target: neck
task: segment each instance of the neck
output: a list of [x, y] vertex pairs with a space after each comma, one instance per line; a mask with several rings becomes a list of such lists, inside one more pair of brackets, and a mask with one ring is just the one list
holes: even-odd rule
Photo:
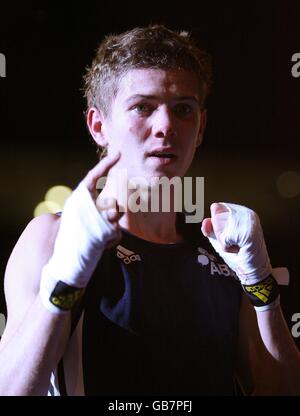
[[167, 213], [163, 212], [163, 213], [142, 212], [132, 213], [128, 212], [123, 215], [120, 221], [121, 226], [133, 234], [146, 240], [157, 243], [174, 243], [182, 240], [182, 236], [176, 231], [176, 220], [177, 216], [175, 212]]
[[[170, 192], [170, 207], [167, 213], [162, 208], [162, 189], [159, 189], [159, 193], [154, 198], [159, 201], [158, 208], [156, 211], [150, 209], [151, 205], [151, 192], [144, 193], [141, 189], [137, 195], [137, 199], [140, 203], [143, 201], [148, 210], [142, 210], [130, 209], [129, 204], [129, 197], [137, 191], [132, 190], [127, 186], [125, 193], [119, 191], [116, 181], [105, 186], [99, 196], [100, 199], [108, 197], [113, 197], [117, 200], [120, 207], [127, 207], [119, 222], [120, 226], [139, 237], [152, 242], [161, 243], [174, 243], [182, 240], [182, 236], [178, 232], [176, 228], [177, 213], [174, 207], [174, 201], [173, 188]], [[145, 188], [146, 190], [149, 191], [149, 188]]]

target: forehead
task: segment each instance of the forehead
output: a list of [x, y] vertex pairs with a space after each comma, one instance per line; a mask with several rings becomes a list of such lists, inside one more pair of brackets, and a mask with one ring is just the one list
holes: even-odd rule
[[195, 74], [191, 72], [183, 70], [174, 70], [152, 69], [146, 68], [148, 69], [132, 69], [125, 73], [125, 75], [120, 79], [119, 84], [118, 93], [116, 98], [127, 100], [132, 95], [175, 96], [191, 96], [199, 99], [199, 83]]

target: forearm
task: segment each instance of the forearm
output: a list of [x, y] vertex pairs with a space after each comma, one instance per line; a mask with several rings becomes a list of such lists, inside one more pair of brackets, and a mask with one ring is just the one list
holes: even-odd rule
[[55, 368], [63, 352], [69, 335], [70, 321], [70, 314], [62, 315], [57, 315], [50, 312], [45, 308], [38, 295], [25, 317], [23, 322], [7, 342], [3, 341], [0, 345], [0, 395], [46, 395], [48, 390], [51, 371]]
[[293, 394], [297, 395], [300, 394], [300, 354], [291, 336], [280, 306], [277, 306], [276, 308], [256, 313], [258, 325], [261, 337], [265, 347], [270, 355], [270, 373], [267, 377], [272, 380], [272, 384], [270, 393], [275, 394]]

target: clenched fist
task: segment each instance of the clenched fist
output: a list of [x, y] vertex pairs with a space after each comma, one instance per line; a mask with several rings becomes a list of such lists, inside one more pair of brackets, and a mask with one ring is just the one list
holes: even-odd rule
[[204, 219], [202, 225], [202, 232], [207, 237], [215, 249], [229, 266], [236, 274], [243, 285], [253, 285], [263, 280], [271, 274], [272, 269], [265, 243], [263, 233], [258, 215], [252, 210], [244, 206], [228, 203], [215, 203], [211, 205], [211, 218]]

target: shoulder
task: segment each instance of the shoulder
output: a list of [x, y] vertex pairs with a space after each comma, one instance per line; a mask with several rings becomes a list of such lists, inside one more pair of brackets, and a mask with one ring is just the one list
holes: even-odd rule
[[26, 268], [35, 263], [36, 261], [41, 262], [48, 257], [53, 248], [60, 222], [60, 216], [55, 214], [44, 214], [31, 220], [25, 228], [14, 247], [8, 262], [5, 275], [7, 277], [12, 267], [17, 267], [21, 265], [20, 261], [27, 259], [27, 262], [23, 263]]

